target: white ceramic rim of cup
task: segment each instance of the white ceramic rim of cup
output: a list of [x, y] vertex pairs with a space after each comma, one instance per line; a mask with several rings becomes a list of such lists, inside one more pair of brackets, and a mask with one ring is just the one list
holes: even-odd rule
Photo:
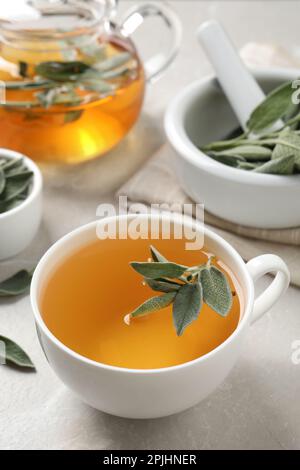
[[[178, 370], [182, 368], [189, 367], [197, 363], [205, 361], [214, 355], [222, 351], [240, 332], [246, 326], [253, 309], [254, 299], [254, 285], [245, 263], [236, 250], [226, 241], [221, 237], [205, 227], [204, 228], [205, 237], [210, 238], [220, 245], [229, 253], [230, 257], [238, 263], [245, 276], [245, 285], [242, 290], [247, 292], [247, 300], [245, 300], [244, 311], [242, 316], [237, 326], [231, 335], [223, 342], [211, 351], [204, 355], [190, 361], [177, 365], [163, 368], [145, 369], [136, 369], [114, 366], [95, 361], [79, 354], [60, 341], [50, 330], [47, 326], [42, 317], [38, 303], [38, 296], [40, 289], [40, 277], [49, 259], [53, 257], [61, 246], [68, 243], [71, 239], [80, 238], [80, 235], [93, 229], [96, 231], [97, 223], [106, 224], [110, 221], [115, 219], [122, 220], [136, 217], [136, 214], [130, 214], [104, 218], [100, 220], [91, 222], [76, 229], [64, 236], [52, 245], [40, 260], [34, 272], [31, 284], [30, 294], [32, 307], [35, 319], [38, 326], [48, 338], [53, 343], [67, 354], [89, 366], [125, 373], [140, 374], [154, 374]], [[167, 218], [175, 223], [182, 223], [181, 215], [173, 214], [138, 214], [142, 218]], [[198, 229], [203, 231], [203, 225], [186, 215], [183, 223]], [[57, 264], [59, 264], [62, 258], [60, 258]], [[68, 252], [66, 259], [70, 254]], [[83, 242], [82, 246], [86, 246]]]
[[17, 158], [23, 158], [25, 163], [29, 170], [33, 172], [33, 177], [32, 186], [29, 194], [24, 201], [14, 208], [6, 212], [0, 214], [0, 221], [7, 219], [15, 215], [23, 210], [32, 203], [33, 200], [37, 198], [40, 193], [42, 189], [42, 177], [41, 172], [36, 164], [28, 157], [18, 152], [13, 151], [5, 148], [0, 148], [0, 156], [7, 157], [12, 159]]
[[[186, 132], [184, 122], [185, 115], [190, 105], [193, 101], [201, 92], [201, 88], [216, 80], [215, 75], [211, 75], [194, 82], [185, 87], [180, 93], [176, 95], [169, 105], [165, 115], [165, 131], [169, 141], [176, 150], [181, 158], [190, 162], [197, 167], [222, 178], [247, 184], [278, 186], [291, 186], [292, 184], [299, 185], [300, 181], [300, 175], [277, 175], [254, 173], [247, 171], [243, 171], [220, 163], [214, 160], [201, 151], [191, 140]], [[281, 68], [277, 67], [267, 68], [256, 67], [251, 69], [255, 77], [259, 80], [261, 79], [276, 78], [283, 81], [287, 81], [300, 76], [300, 69], [294, 68]]]

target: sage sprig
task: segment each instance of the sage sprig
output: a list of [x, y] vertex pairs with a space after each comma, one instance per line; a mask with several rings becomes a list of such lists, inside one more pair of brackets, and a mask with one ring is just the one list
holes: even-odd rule
[[29, 171], [22, 158], [17, 158], [13, 159], [0, 156], [0, 214], [8, 211], [19, 205], [28, 197], [31, 183], [32, 183], [33, 173]]
[[187, 326], [197, 319], [200, 313], [203, 303], [205, 303], [217, 313], [224, 317], [229, 313], [232, 305], [232, 292], [227, 277], [218, 267], [213, 264], [215, 257], [210, 257], [206, 263], [201, 265], [189, 267], [169, 261], [155, 248], [151, 245], [150, 249], [152, 260], [145, 262], [131, 262], [130, 265], [135, 271], [143, 276], [143, 283], [149, 286], [153, 291], [162, 293], [147, 300], [124, 318], [128, 325], [131, 319], [149, 314], [173, 304], [173, 320], [177, 335], [181, 336]]
[[[254, 110], [248, 120], [246, 133], [232, 133], [227, 139], [210, 143], [201, 149], [215, 160], [232, 167], [252, 172], [285, 175], [300, 173], [300, 105], [293, 103], [292, 96], [295, 90], [292, 86], [292, 82], [287, 82], [277, 88], [267, 95], [266, 99]], [[283, 124], [281, 128], [272, 132], [272, 128], [280, 119]]]

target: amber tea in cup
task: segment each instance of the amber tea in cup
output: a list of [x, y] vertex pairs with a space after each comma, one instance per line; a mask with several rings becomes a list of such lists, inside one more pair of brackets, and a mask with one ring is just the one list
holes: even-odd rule
[[227, 339], [234, 331], [239, 323], [240, 313], [239, 286], [232, 272], [218, 258], [213, 262], [227, 275], [233, 295], [232, 307], [226, 317], [220, 316], [204, 303], [197, 320], [187, 327], [182, 336], [177, 336], [173, 323], [171, 305], [148, 316], [137, 318], [128, 325], [124, 322], [124, 315], [153, 295], [153, 291], [147, 286], [142, 284], [140, 277], [129, 264], [132, 260], [147, 260], [151, 243], [169, 259], [188, 266], [206, 263], [211, 254], [204, 251], [186, 251], [184, 239], [158, 240], [115, 240], [107, 239], [95, 241], [78, 249], [57, 265], [49, 277], [43, 288], [40, 299], [40, 306], [43, 319], [48, 328], [63, 344], [83, 356], [104, 364], [134, 369], [152, 369], [163, 368], [182, 364], [200, 357], [213, 350]]

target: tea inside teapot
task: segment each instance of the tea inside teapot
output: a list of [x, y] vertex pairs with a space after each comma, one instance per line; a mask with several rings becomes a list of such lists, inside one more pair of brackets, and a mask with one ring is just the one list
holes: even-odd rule
[[[101, 9], [92, 8], [97, 2], [84, 2], [36, 1], [25, 3], [27, 7], [32, 6], [32, 10], [27, 10], [27, 16], [23, 18], [18, 13], [18, 19], [1, 20], [0, 29], [0, 75], [2, 95], [0, 107], [1, 136], [0, 145], [25, 153], [35, 160], [66, 162], [80, 162], [101, 155], [119, 142], [137, 119], [142, 104], [144, 92], [144, 72], [132, 42], [121, 35], [102, 14]], [[35, 18], [29, 17], [30, 12], [35, 14]]]

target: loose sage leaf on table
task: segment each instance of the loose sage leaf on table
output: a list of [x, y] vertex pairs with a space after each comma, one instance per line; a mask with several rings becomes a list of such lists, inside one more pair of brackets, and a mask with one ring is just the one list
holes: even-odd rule
[[251, 115], [247, 124], [249, 131], [255, 133], [259, 133], [270, 127], [283, 117], [288, 110], [292, 102], [292, 95], [294, 91], [292, 87], [292, 82], [287, 82], [277, 88], [267, 95], [266, 99], [253, 111]]
[[162, 277], [178, 278], [180, 276], [187, 270], [187, 267], [175, 263], [169, 262], [153, 262], [155, 263], [149, 262], [133, 262], [129, 264], [140, 274], [147, 278], [156, 279]]
[[198, 282], [192, 283], [194, 284], [189, 283], [182, 286], [177, 293], [173, 303], [173, 320], [178, 337], [182, 335], [186, 327], [195, 320], [197, 319], [202, 306], [202, 285]]
[[[30, 358], [23, 349], [19, 346], [13, 341], [6, 337], [0, 335], [0, 343], [2, 342], [4, 346], [0, 345], [0, 364], [4, 363], [9, 366], [13, 365], [25, 370], [25, 369], [35, 371], [35, 367]], [[1, 355], [4, 353], [4, 356]]]
[[214, 266], [210, 266], [200, 271], [200, 278], [203, 290], [203, 298], [204, 302], [220, 315], [225, 316], [229, 313], [232, 305], [232, 295], [230, 286], [228, 281], [224, 273]]
[[176, 293], [177, 292], [172, 292], [170, 293], [166, 293], [160, 296], [156, 296], [151, 298], [147, 300], [136, 309], [132, 312], [131, 311], [130, 317], [134, 318], [135, 317], [147, 315], [147, 314], [164, 308], [168, 306], [174, 300]]
[[263, 173], [279, 175], [289, 175], [293, 174], [294, 170], [295, 163], [295, 159], [294, 155], [289, 155], [266, 162], [262, 165], [252, 170], [257, 173]]
[[32, 277], [32, 272], [25, 270], [21, 270], [9, 278], [1, 282], [0, 283], [0, 297], [11, 297], [20, 295], [26, 293], [29, 289], [31, 283]]

